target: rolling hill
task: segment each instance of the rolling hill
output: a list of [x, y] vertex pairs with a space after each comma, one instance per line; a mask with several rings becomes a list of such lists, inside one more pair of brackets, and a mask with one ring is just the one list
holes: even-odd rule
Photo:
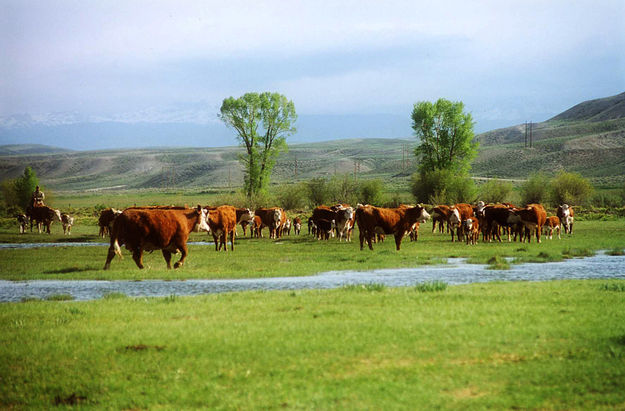
[[[57, 191], [74, 190], [168, 188], [200, 189], [237, 187], [242, 184], [243, 174], [238, 158], [243, 149], [236, 147], [204, 148], [156, 148], [88, 151], [71, 151], [44, 146], [11, 145], [0, 147], [0, 180], [18, 177], [27, 165], [33, 166], [45, 188]], [[596, 184], [611, 186], [625, 182], [625, 92], [616, 96], [584, 102], [546, 121], [532, 124], [533, 147], [525, 147], [525, 124], [517, 125], [480, 134], [476, 138], [480, 143], [480, 152], [473, 164], [473, 174], [477, 177], [489, 177], [523, 179], [536, 170], [554, 174], [559, 170], [579, 172]], [[281, 155], [275, 167], [272, 182], [296, 181], [339, 174], [355, 174], [360, 178], [380, 178], [403, 185], [416, 168], [413, 151], [416, 139], [373, 139], [366, 138], [328, 141], [289, 145], [289, 152]]]

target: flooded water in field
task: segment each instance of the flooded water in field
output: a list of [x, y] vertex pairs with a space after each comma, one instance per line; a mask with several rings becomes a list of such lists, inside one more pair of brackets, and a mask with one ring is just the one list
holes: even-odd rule
[[284, 290], [337, 288], [347, 285], [370, 284], [383, 284], [390, 287], [409, 286], [424, 282], [439, 280], [451, 285], [458, 284], [497, 281], [541, 281], [575, 279], [625, 279], [625, 256], [610, 256], [602, 253], [592, 257], [571, 259], [561, 262], [512, 265], [510, 270], [487, 270], [485, 265], [468, 264], [462, 259], [449, 259], [446, 265], [396, 269], [383, 269], [367, 271], [340, 271], [326, 272], [313, 276], [226, 280], [195, 280], [173, 281], [154, 280], [134, 281], [59, 281], [49, 280], [18, 282], [0, 281], [0, 302], [20, 301], [26, 298], [45, 298], [53, 295], [66, 294], [70, 295], [76, 300], [85, 300], [98, 299], [111, 293], [121, 293], [131, 297], [152, 297], [176, 295], [190, 295], [257, 290]]

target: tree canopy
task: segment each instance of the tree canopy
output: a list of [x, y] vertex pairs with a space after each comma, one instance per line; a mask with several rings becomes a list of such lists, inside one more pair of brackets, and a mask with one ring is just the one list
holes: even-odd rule
[[265, 93], [247, 93], [239, 98], [229, 97], [224, 100], [221, 107], [219, 117], [227, 126], [235, 130], [239, 142], [245, 149], [245, 153], [239, 158], [244, 166], [245, 190], [248, 197], [257, 194], [266, 189], [269, 183], [271, 173], [278, 155], [282, 152], [287, 150], [286, 137], [292, 134], [296, 131], [294, 124], [297, 118], [294, 104], [284, 96], [278, 93], [263, 92]]
[[415, 154], [421, 157], [419, 169], [422, 174], [439, 170], [450, 170], [464, 174], [470, 169], [470, 162], [476, 156], [478, 144], [472, 141], [474, 136], [472, 114], [464, 112], [464, 106], [462, 102], [453, 102], [442, 98], [434, 103], [425, 101], [415, 104], [412, 113], [412, 127], [420, 143], [415, 150]]

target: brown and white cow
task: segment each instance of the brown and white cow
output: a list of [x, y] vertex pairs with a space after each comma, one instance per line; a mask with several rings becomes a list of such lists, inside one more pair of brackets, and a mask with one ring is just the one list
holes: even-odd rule
[[273, 207], [271, 208], [260, 208], [255, 210], [255, 215], [259, 217], [262, 223], [260, 229], [262, 230], [263, 227], [269, 227], [270, 231], [270, 238], [277, 238], [278, 234], [278, 230], [280, 229], [282, 222], [282, 216], [284, 213], [282, 209], [278, 207]]
[[279, 225], [276, 228], [276, 238], [281, 238], [283, 233], [286, 232], [287, 228], [290, 230], [290, 221], [285, 210], [281, 208], [277, 208], [281, 211], [280, 221]]
[[440, 233], [444, 233], [445, 229], [445, 225], [448, 233], [450, 229], [449, 226], [449, 219], [451, 212], [450, 207], [446, 205], [437, 205], [432, 209], [431, 216], [433, 222], [432, 229], [433, 234], [436, 228], [436, 224], [438, 223], [439, 231]]
[[558, 239], [561, 239], [561, 222], [559, 218], [560, 217], [554, 216], [547, 217], [544, 227], [546, 237], [552, 240], [553, 236], [553, 232], [556, 231], [558, 236]]
[[292, 223], [295, 235], [299, 235], [301, 231], [302, 222], [300, 217], [296, 217], [294, 218], [293, 219], [293, 225]]
[[342, 208], [336, 210], [335, 214], [336, 229], [340, 242], [344, 237], [347, 242], [351, 241], [351, 235], [355, 221], [355, 213], [354, 209], [350, 206]]
[[561, 204], [563, 205], [558, 206], [556, 210], [556, 215], [560, 220], [562, 228], [565, 233], [572, 234], [573, 225], [574, 219], [574, 211], [572, 207], [566, 204]]
[[500, 243], [501, 241], [500, 228], [504, 228], [506, 230], [509, 243], [511, 240], [511, 230], [509, 229], [521, 220], [511, 211], [514, 209], [502, 204], [498, 204], [494, 205], [488, 205], [482, 210], [483, 218], [481, 221], [482, 226], [482, 230], [486, 232], [486, 236], [485, 241], [492, 241], [495, 236]]
[[43, 225], [45, 233], [51, 234], [50, 228], [51, 224], [56, 220], [61, 221], [61, 215], [60, 211], [51, 208], [47, 206], [29, 206], [26, 210], [26, 214], [29, 218], [31, 222], [31, 231], [33, 220], [37, 225], [39, 233], [41, 233], [41, 225]]
[[422, 206], [418, 205], [414, 207], [380, 208], [368, 205], [359, 205], [356, 211], [356, 221], [358, 225], [360, 233], [360, 248], [362, 251], [366, 239], [369, 248], [373, 250], [372, 243], [373, 239], [376, 234], [393, 234], [395, 238], [396, 249], [400, 250], [402, 240], [406, 232], [411, 229], [414, 223], [427, 220], [430, 216]]
[[528, 242], [531, 242], [532, 231], [535, 231], [536, 239], [539, 244], [541, 241], [541, 236], [542, 228], [546, 221], [546, 212], [544, 208], [541, 204], [528, 204], [525, 208], [513, 210], [513, 213], [518, 216], [525, 229], [528, 234]]
[[20, 234], [24, 234], [26, 232], [26, 228], [28, 223], [28, 217], [24, 214], [18, 214], [16, 218], [19, 226], [19, 230]]
[[99, 236], [103, 238], [110, 233], [115, 217], [116, 217], [123, 212], [114, 208], [107, 208], [102, 210], [99, 217], [98, 222], [99, 228], [100, 226], [99, 232]]
[[110, 268], [110, 263], [116, 254], [121, 257], [121, 246], [125, 245], [128, 250], [132, 252], [133, 260], [140, 269], [144, 268], [142, 257], [144, 251], [161, 250], [167, 264], [167, 268], [171, 268], [171, 255], [181, 251], [181, 259], [174, 264], [174, 268], [182, 267], [188, 253], [187, 244], [188, 237], [191, 232], [200, 230], [209, 231], [207, 220], [207, 211], [199, 205], [194, 209], [182, 207], [154, 208], [128, 208], [115, 218], [111, 232], [110, 246], [104, 268], [106, 270]]
[[449, 223], [451, 234], [451, 239], [454, 243], [454, 229], [457, 234], [457, 240], [462, 241], [463, 230], [462, 229], [462, 222], [468, 218], [474, 217], [473, 207], [469, 204], [463, 203], [459, 203], [450, 207], [450, 212]]
[[479, 220], [475, 217], [471, 218], [468, 218], [462, 222], [462, 230], [466, 238], [466, 244], [470, 244], [475, 245], [479, 239], [480, 227]]
[[233, 252], [236, 233], [237, 215], [235, 207], [228, 205], [223, 205], [218, 207], [206, 209], [207, 213], [207, 222], [214, 240], [216, 251], [220, 251], [223, 245], [224, 251], [227, 251], [227, 244], [228, 238], [230, 235], [231, 249]]
[[257, 215], [255, 215], [253, 223], [251, 229], [251, 236], [257, 238], [262, 238], [262, 230], [265, 226], [263, 225], [261, 217]]
[[313, 211], [312, 217], [311, 217], [313, 224], [314, 222], [314, 227], [318, 227], [318, 222], [321, 220], [332, 221], [332, 220], [336, 221], [336, 210], [334, 207], [330, 207], [323, 205], [316, 207]]
[[65, 213], [61, 214], [61, 222], [63, 227], [64, 235], [70, 235], [71, 233], [71, 228], [74, 222], [74, 217], [72, 217], [68, 214]]
[[290, 236], [290, 234], [292, 226], [292, 222], [288, 217], [284, 223], [282, 230], [282, 233], [285, 233]]
[[242, 228], [244, 237], [246, 234], [247, 226], [252, 224], [254, 219], [254, 212], [247, 208], [236, 208], [236, 214], [237, 224], [240, 224]]

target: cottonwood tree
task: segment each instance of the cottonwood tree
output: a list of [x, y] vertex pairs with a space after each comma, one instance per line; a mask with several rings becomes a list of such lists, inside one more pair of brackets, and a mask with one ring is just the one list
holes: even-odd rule
[[418, 169], [422, 172], [431, 172], [444, 169], [464, 173], [470, 169], [470, 163], [477, 153], [478, 143], [473, 141], [474, 134], [473, 129], [473, 122], [471, 114], [464, 112], [464, 106], [462, 102], [452, 102], [442, 98], [434, 103], [425, 101], [415, 104], [412, 113], [412, 127], [420, 143], [415, 150], [415, 154], [422, 158]]
[[[477, 154], [478, 143], [473, 141], [473, 122], [471, 114], [464, 112], [464, 106], [462, 102], [454, 102], [441, 98], [434, 103], [423, 101], [415, 104], [411, 115], [412, 121], [412, 127], [419, 142], [414, 154], [419, 158], [419, 174], [413, 177], [413, 193], [419, 201], [432, 201], [433, 197], [439, 200], [443, 197], [450, 201], [456, 198], [466, 198], [473, 195], [474, 185], [468, 175], [471, 161]], [[437, 178], [443, 175], [451, 175], [461, 188], [456, 189], [447, 185], [435, 184], [436, 182], [447, 183], [444, 179]]]
[[275, 164], [276, 159], [280, 153], [287, 150], [286, 138], [296, 131], [294, 124], [297, 118], [294, 104], [284, 96], [278, 93], [263, 92], [265, 93], [247, 93], [239, 98], [229, 97], [224, 100], [221, 107], [219, 117], [227, 126], [235, 130], [239, 142], [245, 149], [245, 153], [239, 158], [244, 166], [244, 183], [246, 195], [250, 198], [266, 189], [269, 183], [272, 170]]

